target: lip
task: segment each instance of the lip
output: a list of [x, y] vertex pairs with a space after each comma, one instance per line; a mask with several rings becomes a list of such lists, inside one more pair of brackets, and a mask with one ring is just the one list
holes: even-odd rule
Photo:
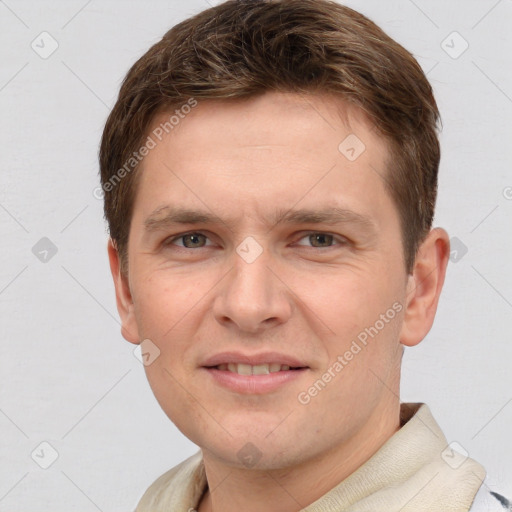
[[216, 384], [240, 394], [265, 394], [276, 390], [287, 384], [300, 378], [308, 371], [308, 367], [295, 370], [286, 370], [268, 374], [258, 375], [241, 375], [225, 370], [219, 370], [213, 367], [204, 367], [200, 370], [207, 372]]
[[232, 363], [237, 364], [247, 364], [253, 366], [268, 363], [278, 363], [282, 365], [287, 365], [296, 368], [308, 368], [308, 365], [304, 362], [292, 356], [276, 352], [266, 352], [255, 354], [244, 354], [240, 352], [222, 352], [208, 358], [200, 365], [203, 367], [214, 367], [219, 365]]
[[[222, 352], [206, 359], [202, 365], [201, 370], [206, 372], [215, 383], [234, 392], [242, 394], [263, 394], [272, 392], [300, 378], [310, 369], [307, 364], [292, 356], [276, 352], [267, 352], [255, 354], [245, 354], [238, 352]], [[288, 366], [294, 369], [259, 375], [240, 375], [227, 370], [218, 370], [216, 366], [229, 363], [240, 364], [247, 364], [253, 366], [268, 363], [277, 363]]]

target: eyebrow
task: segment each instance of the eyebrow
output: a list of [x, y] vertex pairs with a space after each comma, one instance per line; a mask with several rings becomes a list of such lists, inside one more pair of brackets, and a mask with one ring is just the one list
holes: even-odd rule
[[[328, 225], [345, 224], [352, 224], [370, 233], [374, 233], [378, 230], [375, 222], [369, 217], [345, 208], [335, 206], [318, 210], [309, 209], [287, 210], [279, 209], [267, 221], [268, 226], [274, 226], [282, 224], [324, 224]], [[194, 225], [199, 224], [218, 225], [223, 224], [231, 230], [235, 223], [229, 220], [223, 220], [213, 213], [174, 206], [167, 205], [158, 208], [151, 213], [144, 222], [145, 231], [152, 232], [163, 230], [175, 224], [185, 224]]]

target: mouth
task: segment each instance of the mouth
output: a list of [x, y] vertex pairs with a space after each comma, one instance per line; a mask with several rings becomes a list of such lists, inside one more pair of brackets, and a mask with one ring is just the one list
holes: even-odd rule
[[290, 367], [289, 365], [278, 363], [266, 363], [255, 365], [240, 363], [223, 363], [215, 366], [208, 367], [206, 368], [222, 371], [226, 371], [240, 375], [250, 376], [251, 375], [268, 375], [272, 373], [301, 370], [307, 367]]
[[302, 377], [310, 368], [300, 361], [292, 357], [275, 353], [260, 354], [255, 356], [251, 356], [238, 353], [224, 353], [215, 356], [204, 362], [201, 369], [209, 375], [210, 382], [237, 394], [247, 394], [260, 395], [280, 390], [290, 383]]

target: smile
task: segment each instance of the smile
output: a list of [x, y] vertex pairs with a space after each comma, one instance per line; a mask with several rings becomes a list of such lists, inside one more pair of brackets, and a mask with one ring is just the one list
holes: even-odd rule
[[220, 387], [239, 394], [248, 394], [259, 395], [281, 390], [288, 384], [303, 377], [310, 368], [305, 361], [286, 353], [271, 351], [248, 354], [240, 351], [226, 351], [211, 356], [202, 361], [200, 370], [207, 375], [208, 382], [207, 386], [212, 385]]
[[273, 373], [284, 371], [295, 370], [300, 368], [292, 368], [288, 365], [277, 363], [273, 363], [253, 365], [245, 364], [225, 363], [214, 367], [218, 370], [223, 371], [227, 371], [241, 375], [266, 375]]

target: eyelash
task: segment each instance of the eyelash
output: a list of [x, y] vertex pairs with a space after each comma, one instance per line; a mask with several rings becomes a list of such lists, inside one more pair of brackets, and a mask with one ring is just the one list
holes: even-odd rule
[[[167, 247], [173, 245], [181, 250], [188, 251], [196, 250], [200, 249], [204, 249], [211, 246], [206, 245], [206, 246], [195, 248], [189, 248], [182, 246], [173, 244], [176, 241], [182, 239], [187, 236], [192, 235], [200, 235], [206, 237], [209, 241], [209, 237], [205, 233], [198, 231], [192, 231], [175, 236], [164, 240], [163, 245]], [[311, 231], [305, 233], [302, 237], [297, 240], [299, 241], [312, 235], [324, 235], [333, 237], [333, 243], [337, 241], [339, 246], [343, 246], [348, 245], [349, 241], [344, 237], [338, 236], [331, 233], [320, 231]], [[301, 246], [303, 247], [307, 247], [310, 249], [317, 249], [322, 250], [333, 249], [337, 247], [337, 245], [326, 246], [328, 247]]]

